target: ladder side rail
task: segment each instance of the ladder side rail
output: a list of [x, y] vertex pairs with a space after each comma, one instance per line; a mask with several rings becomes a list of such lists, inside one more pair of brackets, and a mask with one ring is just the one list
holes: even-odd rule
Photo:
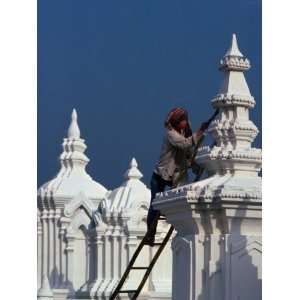
[[159, 257], [166, 245], [169, 240], [174, 229], [174, 228], [175, 227], [171, 226], [161, 245], [155, 254], [141, 282], [132, 299], [137, 299], [137, 298], [149, 276], [155, 264]]
[[[138, 256], [145, 244], [145, 241], [147, 237], [147, 234], [146, 234], [140, 243], [138, 247], [134, 253], [128, 265], [119, 282], [113, 293], [110, 297], [109, 300], [114, 300], [119, 293], [119, 291], [120, 291], [134, 264]], [[166, 219], [160, 216], [156, 219], [160, 220], [164, 220]], [[154, 226], [153, 224], [152, 227]]]
[[109, 300], [114, 300], [119, 293], [119, 291], [120, 291], [134, 264], [136, 260], [144, 245], [144, 241], [146, 238], [146, 234], [138, 246], [138, 247], [134, 253], [128, 265], [119, 282], [117, 286], [114, 291], [114, 293], [110, 296]]

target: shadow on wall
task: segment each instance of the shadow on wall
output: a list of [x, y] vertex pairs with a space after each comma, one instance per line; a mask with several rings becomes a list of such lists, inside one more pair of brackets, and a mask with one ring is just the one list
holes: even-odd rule
[[[214, 268], [209, 263], [208, 269], [213, 268], [214, 270], [203, 271], [203, 280], [204, 292], [198, 296], [197, 300], [222, 300], [226, 299], [235, 300], [262, 300], [262, 285], [261, 272], [258, 268], [261, 258], [261, 238], [258, 236], [246, 236], [242, 234], [243, 219], [246, 217], [246, 208], [242, 205], [237, 208], [236, 213], [232, 221], [231, 227], [235, 229], [229, 235], [229, 228], [228, 219], [224, 217], [225, 209], [221, 207], [215, 216], [219, 221], [217, 227], [221, 230], [222, 234], [218, 238], [218, 244], [220, 245], [221, 257], [216, 263]], [[209, 262], [211, 259], [211, 229], [207, 229], [205, 236], [205, 255], [209, 255]]]
[[74, 289], [73, 284], [72, 282], [68, 280], [64, 280], [64, 279], [66, 276], [66, 274], [59, 274], [59, 273], [56, 267], [50, 272], [49, 281], [52, 290], [53, 289], [59, 288], [58, 289], [62, 286], [63, 286], [68, 289], [67, 299], [73, 299], [74, 296], [76, 291]]
[[[83, 226], [81, 226], [77, 229], [76, 236], [74, 242], [74, 270], [72, 276], [75, 274], [82, 273], [82, 276], [80, 276], [80, 283], [74, 276], [74, 281], [67, 280], [65, 279], [67, 274], [60, 273], [56, 267], [53, 268], [49, 275], [49, 282], [52, 289], [68, 289], [67, 299], [79, 298], [83, 296], [89, 296], [89, 285], [96, 280], [96, 253], [95, 234], [94, 230], [96, 226], [92, 220], [87, 229]], [[76, 263], [79, 257], [83, 257], [80, 260], [80, 264]], [[78, 242], [79, 246], [75, 244]]]

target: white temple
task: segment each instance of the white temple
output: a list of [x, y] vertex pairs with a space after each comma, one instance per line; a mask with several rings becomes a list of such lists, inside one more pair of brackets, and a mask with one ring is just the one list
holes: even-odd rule
[[211, 125], [208, 131], [214, 137], [216, 144], [213, 148], [205, 147], [198, 150], [197, 162], [207, 170], [208, 177], [195, 183], [164, 193], [157, 197], [154, 206], [165, 214], [169, 223], [173, 224], [178, 233], [172, 242], [173, 256], [173, 277], [172, 300], [257, 300], [261, 299], [261, 178], [257, 175], [261, 167], [261, 150], [250, 146], [259, 131], [249, 118], [249, 109], [254, 107], [255, 102], [249, 91], [243, 72], [250, 68], [250, 63], [239, 51], [235, 34], [233, 36], [231, 45], [220, 64], [220, 70], [224, 72], [224, 79], [219, 92], [212, 102], [213, 107], [221, 109], [218, 117]]
[[[86, 147], [84, 140], [80, 138], [80, 131], [77, 120], [77, 112], [73, 110], [67, 138], [63, 142], [63, 152], [60, 156], [61, 168], [56, 177], [40, 187], [38, 193], [38, 299], [42, 300], [51, 299], [108, 299], [115, 287], [129, 262], [130, 258], [146, 232], [146, 218], [150, 200], [150, 191], [141, 180], [142, 176], [134, 157], [131, 161], [122, 185], [112, 191], [108, 191], [100, 184], [94, 181], [86, 172], [85, 168], [89, 160], [84, 153]], [[172, 258], [170, 244], [160, 258], [141, 294], [142, 299], [171, 299]], [[147, 247], [138, 263], [143, 266], [148, 265], [156, 248]], [[132, 289], [138, 286], [141, 275], [137, 269], [126, 283], [127, 287]], [[163, 222], [158, 229], [158, 233], [163, 237], [169, 226]], [[129, 299], [124, 295], [121, 299]]]
[[[205, 146], [198, 150], [197, 163], [205, 169], [207, 176], [199, 181], [157, 195], [154, 204], [167, 218], [167, 222], [175, 227], [176, 235], [163, 252], [141, 294], [139, 299], [207, 300], [261, 300], [261, 179], [258, 175], [261, 168], [261, 150], [251, 147], [252, 143], [258, 133], [258, 129], [249, 118], [249, 110], [255, 106], [255, 101], [249, 90], [244, 74], [250, 67], [250, 63], [239, 50], [235, 34], [233, 36], [231, 46], [220, 63], [220, 69], [224, 74], [224, 79], [218, 94], [212, 100], [212, 107], [221, 109], [217, 119], [212, 122], [208, 130], [216, 142], [212, 148]], [[40, 187], [38, 191], [38, 299], [108, 299], [126, 267], [131, 257], [146, 231], [146, 217], [150, 199], [150, 191], [141, 180], [142, 176], [135, 159], [132, 159], [124, 176], [123, 184], [110, 192], [96, 182], [86, 173], [85, 168], [89, 160], [85, 154], [86, 145], [80, 134], [76, 112], [74, 109], [67, 137], [63, 143], [63, 152], [60, 157], [61, 168], [56, 177]], [[156, 249], [151, 247], [147, 248], [139, 258], [139, 264], [143, 266], [148, 265]], [[126, 281], [126, 286], [130, 289], [137, 287], [143, 271], [138, 270]], [[169, 227], [165, 222], [158, 227], [158, 239], [163, 238]], [[119, 299], [129, 299], [127, 295]]]

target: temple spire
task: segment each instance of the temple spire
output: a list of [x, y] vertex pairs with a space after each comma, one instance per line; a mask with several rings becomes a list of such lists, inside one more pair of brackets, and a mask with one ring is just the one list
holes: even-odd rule
[[250, 91], [244, 74], [250, 67], [250, 62], [239, 50], [237, 43], [236, 35], [233, 33], [230, 47], [221, 61], [219, 69], [223, 72], [224, 78], [218, 93], [212, 100], [212, 106], [220, 110], [218, 117], [212, 122], [208, 130], [216, 142], [214, 148], [204, 147], [198, 151], [197, 162], [204, 165], [212, 172], [224, 173], [224, 171], [235, 172], [240, 174], [256, 176], [261, 166], [261, 150], [252, 147], [252, 143], [257, 135], [258, 130], [254, 123], [249, 119], [249, 110], [255, 106], [256, 102]]
[[244, 56], [240, 51], [238, 47], [236, 35], [234, 33], [232, 36], [231, 44], [229, 48], [224, 56], [221, 60], [219, 69], [225, 72], [228, 71], [232, 71], [241, 72], [249, 70], [251, 66], [249, 60], [246, 58]]
[[80, 137], [80, 131], [77, 120], [77, 113], [75, 109], [73, 109], [71, 116], [71, 122], [68, 131], [68, 138], [71, 139], [79, 139]]
[[137, 162], [135, 158], [132, 158], [132, 159], [129, 165], [129, 168], [124, 175], [125, 179], [127, 180], [134, 179], [138, 179], [138, 180], [142, 178], [143, 176], [141, 172], [139, 171]]
[[229, 56], [243, 57], [243, 55], [240, 51], [238, 47], [236, 35], [234, 32], [232, 35], [232, 39], [230, 47], [227, 51], [224, 57]]
[[[224, 72], [224, 79], [219, 91], [219, 95], [213, 100], [214, 107], [219, 107], [228, 102], [228, 105], [235, 104], [243, 104], [248, 107], [254, 107], [255, 103], [254, 99], [251, 95], [248, 85], [244, 76], [244, 72], [250, 69], [250, 63], [248, 59], [242, 55], [238, 48], [236, 36], [237, 35], [233, 34], [230, 47], [221, 61], [219, 67], [220, 71]], [[231, 103], [234, 102], [240, 102], [238, 103]]]
[[151, 195], [150, 191], [147, 187], [141, 180], [143, 176], [138, 167], [136, 159], [132, 158], [129, 164], [129, 168], [124, 175], [125, 181], [121, 185], [121, 186], [113, 190], [103, 202], [102, 201], [101, 208], [102, 212], [107, 211], [116, 211], [120, 212], [120, 218], [128, 218], [128, 216], [134, 216], [133, 220], [129, 220], [129, 223], [133, 224], [134, 223], [138, 226], [135, 222], [140, 219], [142, 213], [141, 206], [148, 207], [150, 200]]
[[68, 167], [70, 171], [71, 170], [84, 170], [89, 160], [87, 156], [84, 153], [87, 147], [84, 140], [80, 138], [80, 131], [77, 120], [77, 113], [74, 108], [71, 115], [71, 123], [68, 130], [68, 138], [64, 140], [63, 147], [64, 151], [62, 154], [61, 158], [63, 161], [63, 165]]

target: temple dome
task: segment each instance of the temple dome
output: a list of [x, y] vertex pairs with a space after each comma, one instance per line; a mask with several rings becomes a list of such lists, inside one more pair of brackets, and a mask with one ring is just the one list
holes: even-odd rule
[[129, 164], [129, 169], [125, 172], [124, 176], [125, 180], [120, 187], [113, 190], [109, 195], [107, 199], [103, 203], [103, 207], [107, 211], [121, 212], [124, 211], [132, 212], [139, 209], [141, 207], [148, 208], [150, 203], [151, 193], [145, 184], [140, 180], [143, 176], [137, 167], [138, 165], [134, 157]]

